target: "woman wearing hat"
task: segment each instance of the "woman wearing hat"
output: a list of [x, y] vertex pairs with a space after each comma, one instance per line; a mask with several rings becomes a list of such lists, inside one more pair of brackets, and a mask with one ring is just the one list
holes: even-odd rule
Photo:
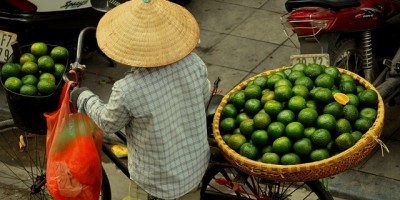
[[113, 133], [124, 128], [127, 136], [128, 156], [128, 166], [131, 180], [130, 195], [131, 199], [187, 199], [194, 200], [200, 198], [199, 186], [208, 164], [210, 154], [206, 131], [205, 102], [209, 99], [210, 87], [206, 66], [200, 58], [192, 52], [199, 40], [199, 27], [194, 17], [183, 7], [165, 0], [131, 0], [114, 8], [105, 14], [99, 22], [96, 34], [98, 44], [101, 50], [109, 57], [117, 62], [133, 68], [124, 78], [114, 83], [108, 103], [103, 103], [98, 96], [86, 88], [75, 89], [71, 94], [71, 100], [78, 109], [88, 114], [105, 133]]

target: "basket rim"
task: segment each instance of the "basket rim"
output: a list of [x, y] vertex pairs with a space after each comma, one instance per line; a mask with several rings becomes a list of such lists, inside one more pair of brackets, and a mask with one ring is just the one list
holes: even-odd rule
[[292, 165], [284, 165], [264, 163], [250, 159], [241, 155], [227, 145], [223, 140], [219, 130], [219, 123], [222, 109], [227, 103], [231, 94], [241, 89], [251, 81], [260, 76], [266, 75], [284, 70], [291, 67], [284, 66], [279, 68], [262, 72], [240, 83], [227, 93], [223, 98], [214, 116], [213, 123], [213, 127], [214, 137], [219, 147], [222, 151], [224, 155], [234, 159], [235, 160], [241, 160], [241, 163], [257, 166], [257, 168], [271, 170], [267, 173], [274, 174], [279, 174], [283, 172], [299, 172], [305, 169], [309, 170], [328, 166], [339, 161], [343, 158], [350, 156], [352, 152], [363, 147], [365, 142], [368, 140], [375, 140], [375, 145], [377, 144], [381, 133], [381, 131], [377, 132], [375, 130], [383, 127], [384, 115], [384, 105], [382, 97], [373, 85], [357, 74], [341, 68], [338, 68], [341, 74], [349, 74], [355, 79], [357, 78], [364, 87], [377, 91], [378, 97], [377, 116], [373, 124], [367, 132], [363, 134], [362, 138], [350, 148], [335, 155], [323, 160]]

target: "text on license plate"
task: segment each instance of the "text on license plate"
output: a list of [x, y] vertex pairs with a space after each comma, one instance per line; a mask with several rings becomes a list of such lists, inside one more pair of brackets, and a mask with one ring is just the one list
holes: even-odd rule
[[301, 54], [299, 55], [291, 55], [290, 58], [291, 64], [293, 65], [297, 63], [301, 63], [308, 64], [314, 63], [327, 66], [330, 66], [329, 58], [329, 54]]
[[11, 44], [17, 40], [17, 35], [14, 33], [4, 31], [0, 30], [0, 63], [5, 63], [11, 56], [13, 52], [11, 45]]

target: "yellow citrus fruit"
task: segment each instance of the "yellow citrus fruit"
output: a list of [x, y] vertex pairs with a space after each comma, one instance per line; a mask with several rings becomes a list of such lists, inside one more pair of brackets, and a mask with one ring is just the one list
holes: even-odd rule
[[349, 96], [345, 95], [347, 94], [341, 93], [335, 93], [333, 96], [336, 102], [340, 103], [342, 105], [346, 105], [350, 100]]

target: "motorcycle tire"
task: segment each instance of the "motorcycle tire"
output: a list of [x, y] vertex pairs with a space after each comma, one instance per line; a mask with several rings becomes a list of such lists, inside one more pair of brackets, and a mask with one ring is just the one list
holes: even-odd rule
[[374, 58], [372, 72], [370, 76], [366, 77], [363, 68], [363, 62], [365, 62], [363, 58], [363, 49], [357, 42], [354, 38], [344, 37], [346, 38], [339, 38], [335, 45], [331, 46], [328, 50], [328, 54], [330, 55], [330, 61], [331, 65], [351, 71], [365, 78], [372, 83], [377, 76], [378, 72], [376, 62]]

